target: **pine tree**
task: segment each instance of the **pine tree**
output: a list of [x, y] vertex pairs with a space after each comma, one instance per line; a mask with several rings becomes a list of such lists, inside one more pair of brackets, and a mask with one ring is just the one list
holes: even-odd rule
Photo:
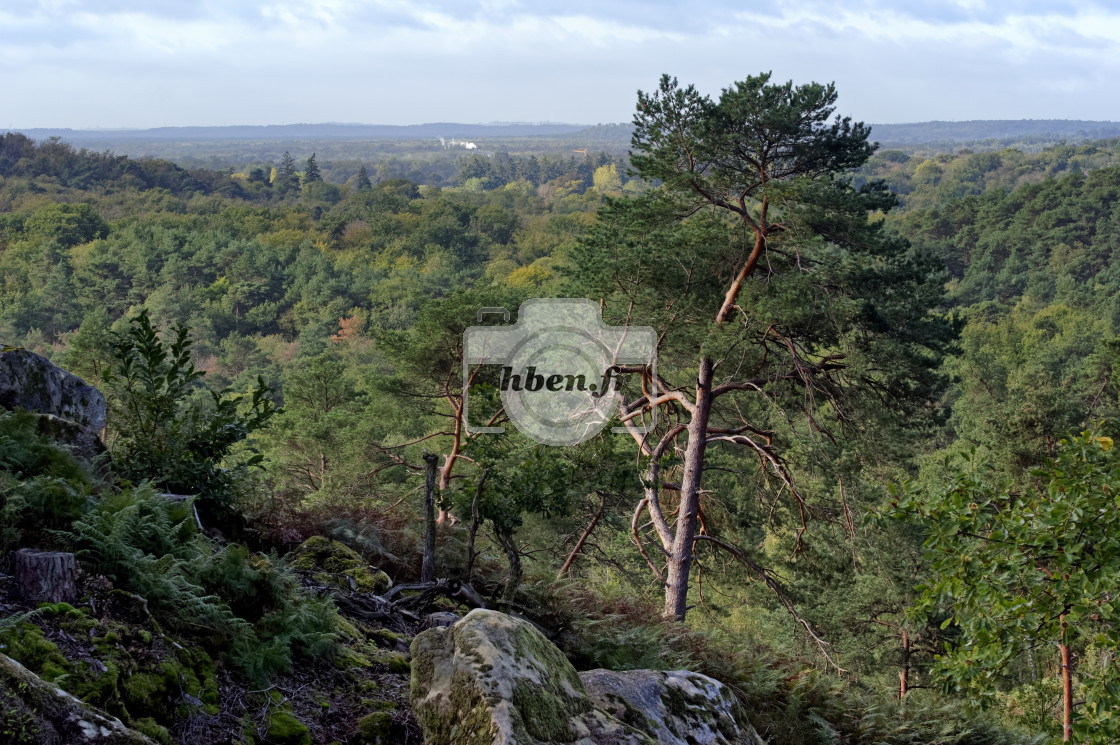
[[367, 171], [363, 164], [359, 169], [356, 179], [356, 190], [361, 191], [369, 190], [373, 187]]
[[286, 192], [293, 188], [298, 187], [299, 183], [294, 160], [290, 153], [286, 151], [282, 159], [281, 164], [278, 170], [274, 185], [281, 193]]
[[321, 173], [316, 161], [316, 156], [314, 152], [306, 159], [303, 181], [304, 184], [318, 181], [322, 181]]
[[645, 181], [662, 185], [643, 198], [608, 202], [574, 254], [577, 295], [603, 299], [604, 319], [635, 320], [666, 329], [658, 348], [659, 373], [644, 382], [641, 396], [625, 402], [626, 426], [658, 410], [658, 429], [650, 436], [633, 431], [645, 460], [644, 493], [636, 514], [648, 513], [662, 557], [649, 565], [665, 587], [664, 617], [684, 621], [696, 544], [703, 540], [739, 559], [773, 588], [773, 578], [749, 553], [701, 528], [705, 469], [721, 451], [739, 447], [754, 455], [791, 501], [800, 539], [810, 509], [793, 473], [798, 450], [817, 446], [804, 432], [825, 432], [828, 444], [879, 421], [919, 426], [925, 405], [941, 383], [934, 370], [952, 329], [928, 310], [941, 296], [935, 271], [911, 257], [907, 244], [884, 233], [867, 215], [891, 207], [894, 198], [877, 182], [855, 189], [843, 176], [864, 163], [874, 150], [865, 125], [833, 117], [836, 94], [832, 85], [771, 84], [767, 73], [732, 85], [715, 102], [666, 75], [653, 95], [640, 93], [630, 163]]

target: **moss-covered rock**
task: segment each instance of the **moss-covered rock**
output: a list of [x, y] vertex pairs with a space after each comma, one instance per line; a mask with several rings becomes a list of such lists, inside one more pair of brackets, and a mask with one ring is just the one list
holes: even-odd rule
[[763, 745], [763, 741], [749, 724], [742, 706], [726, 687], [712, 678], [694, 672], [641, 670], [620, 672], [604, 670], [593, 670], [578, 674], [593, 703], [599, 708], [625, 723], [652, 736], [658, 745]]
[[5, 630], [0, 636], [0, 650], [47, 682], [51, 682], [74, 671], [73, 667], [54, 643], [44, 637], [42, 630], [37, 626], [29, 622], [25, 622]]
[[411, 697], [414, 713], [424, 732], [427, 745], [526, 745], [578, 742], [582, 745], [653, 745], [654, 740], [593, 707], [573, 666], [531, 623], [494, 611], [474, 610], [452, 627], [430, 629], [416, 636], [411, 646], [412, 662]]
[[93, 708], [41, 678], [4, 654], [0, 654], [0, 709], [3, 713], [5, 730], [14, 745], [26, 743], [62, 742], [74, 745], [93, 743], [100, 745], [156, 745], [155, 741], [127, 727], [115, 718]]
[[410, 662], [406, 656], [398, 652], [380, 648], [371, 642], [364, 647], [365, 656], [372, 661], [386, 666], [391, 673], [402, 674], [410, 674]]
[[357, 733], [351, 741], [355, 745], [390, 745], [403, 741], [405, 734], [404, 727], [395, 721], [390, 711], [375, 711], [359, 720]]
[[312, 739], [308, 727], [301, 722], [289, 711], [283, 709], [272, 712], [265, 740], [269, 745], [312, 745]]
[[309, 539], [292, 551], [288, 556], [289, 565], [294, 569], [310, 577], [316, 584], [336, 588], [344, 592], [354, 592], [382, 594], [391, 587], [392, 582], [386, 573], [369, 566], [358, 553], [344, 544], [321, 536], [316, 536]]
[[183, 695], [199, 700], [208, 714], [218, 714], [218, 689], [213, 660], [195, 644], [164, 641], [154, 651], [152, 633], [107, 619], [93, 620], [83, 610], [59, 604], [43, 607], [44, 614], [52, 619], [58, 639], [69, 638], [72, 642], [67, 648], [73, 657], [76, 640], [88, 640], [91, 646], [82, 645], [81, 655], [72, 660], [33, 623], [26, 622], [0, 633], [0, 650], [46, 682], [59, 686], [85, 703], [103, 710], [131, 726], [136, 720], [150, 719], [157, 725], [166, 727], [176, 721]]

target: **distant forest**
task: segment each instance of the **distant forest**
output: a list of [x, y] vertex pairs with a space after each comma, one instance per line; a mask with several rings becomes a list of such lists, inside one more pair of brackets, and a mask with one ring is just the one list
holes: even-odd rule
[[[843, 167], [800, 174], [737, 213], [714, 199], [701, 207], [667, 135], [626, 125], [485, 132], [418, 130], [401, 139], [340, 138], [312, 128], [243, 139], [215, 128], [209, 141], [70, 132], [65, 138], [0, 135], [0, 342], [39, 353], [107, 390], [112, 472], [94, 486], [77, 478], [69, 503], [36, 496], [57, 471], [25, 465], [40, 443], [9, 420], [0, 439], [0, 553], [28, 545], [52, 548], [65, 530], [129, 591], [152, 600], [151, 615], [221, 673], [222, 688], [267, 711], [270, 686], [289, 686], [306, 670], [343, 670], [346, 684], [309, 691], [364, 691], [331, 709], [316, 698], [291, 704], [301, 720], [343, 742], [383, 697], [384, 653], [398, 638], [340, 619], [356, 589], [313, 598], [288, 573], [302, 544], [330, 537], [405, 583], [420, 575], [423, 458], [438, 453], [441, 521], [436, 575], [465, 581], [493, 602], [526, 609], [580, 667], [698, 669], [742, 691], [752, 723], [774, 743], [964, 743], [1008, 745], [1060, 738], [1064, 671], [1077, 741], [1103, 745], [1120, 739], [1120, 652], [1120, 547], [1115, 538], [1120, 422], [1120, 136], [1113, 123], [1041, 121], [883, 125], [849, 137]], [[462, 338], [481, 306], [516, 309], [525, 298], [592, 297], [612, 325], [650, 325], [663, 332], [658, 367], [675, 382], [664, 398], [663, 437], [684, 437], [699, 374], [724, 374], [706, 456], [670, 448], [650, 458], [630, 436], [605, 433], [562, 453], [513, 436], [499, 443], [462, 434]], [[131, 350], [148, 338], [152, 369], [179, 327], [190, 371], [157, 454], [129, 418]], [[194, 533], [194, 520], [164, 514], [166, 546], [132, 545], [133, 533], [107, 527], [163, 508], [145, 483], [245, 517], [254, 529], [252, 548]], [[172, 743], [179, 710], [103, 688], [83, 694]], [[668, 614], [665, 533], [685, 520], [698, 519], [695, 559]], [[706, 480], [693, 482], [696, 511], [683, 510], [684, 459], [700, 457]], [[732, 304], [724, 293], [756, 245], [766, 250]], [[203, 634], [183, 614], [214, 595], [212, 628]], [[0, 629], [0, 643], [42, 636], [38, 619]], [[742, 227], [771, 208], [762, 240]], [[37, 671], [65, 685], [67, 673], [39, 664]], [[471, 150], [437, 138], [473, 137]], [[238, 426], [243, 439], [211, 447]]]

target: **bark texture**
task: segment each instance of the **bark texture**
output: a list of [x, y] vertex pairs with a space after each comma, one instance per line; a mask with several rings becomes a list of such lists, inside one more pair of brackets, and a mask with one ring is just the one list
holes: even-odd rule
[[15, 556], [15, 576], [18, 592], [23, 599], [31, 603], [72, 603], [78, 598], [77, 587], [78, 566], [73, 554], [61, 552], [43, 552], [26, 549], [20, 549]]

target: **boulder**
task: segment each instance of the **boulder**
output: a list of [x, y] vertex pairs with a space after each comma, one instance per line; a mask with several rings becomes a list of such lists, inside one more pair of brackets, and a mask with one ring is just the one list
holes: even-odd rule
[[423, 628], [428, 628], [447, 627], [452, 626], [460, 620], [460, 616], [454, 613], [445, 611], [441, 611], [428, 614], [423, 621]]
[[75, 448], [81, 455], [89, 457], [103, 450], [99, 436], [106, 423], [106, 402], [102, 393], [76, 376], [55, 366], [45, 358], [22, 349], [0, 346], [0, 407], [12, 410], [23, 409], [40, 415], [39, 429], [41, 433]]
[[640, 670], [620, 672], [604, 670], [593, 670], [578, 674], [594, 705], [623, 722], [652, 736], [658, 745], [764, 745], [763, 741], [748, 723], [742, 706], [729, 689], [710, 677], [695, 672]]
[[46, 682], [7, 656], [0, 654], [0, 709], [4, 717], [4, 734], [12, 737], [12, 742], [56, 743], [70, 745], [156, 745], [154, 741], [128, 728], [115, 718], [97, 710], [51, 684]]
[[291, 568], [303, 574], [317, 585], [330, 587], [343, 592], [350, 592], [382, 594], [392, 586], [392, 581], [385, 572], [369, 566], [359, 554], [344, 544], [322, 536], [314, 536], [298, 546], [287, 557]]
[[578, 745], [655, 745], [656, 741], [594, 707], [570, 661], [529, 622], [494, 611], [475, 609], [452, 626], [428, 629], [415, 637], [411, 646], [412, 663], [411, 698], [414, 714], [423, 729], [426, 745], [542, 745], [554, 743], [574, 743]]

